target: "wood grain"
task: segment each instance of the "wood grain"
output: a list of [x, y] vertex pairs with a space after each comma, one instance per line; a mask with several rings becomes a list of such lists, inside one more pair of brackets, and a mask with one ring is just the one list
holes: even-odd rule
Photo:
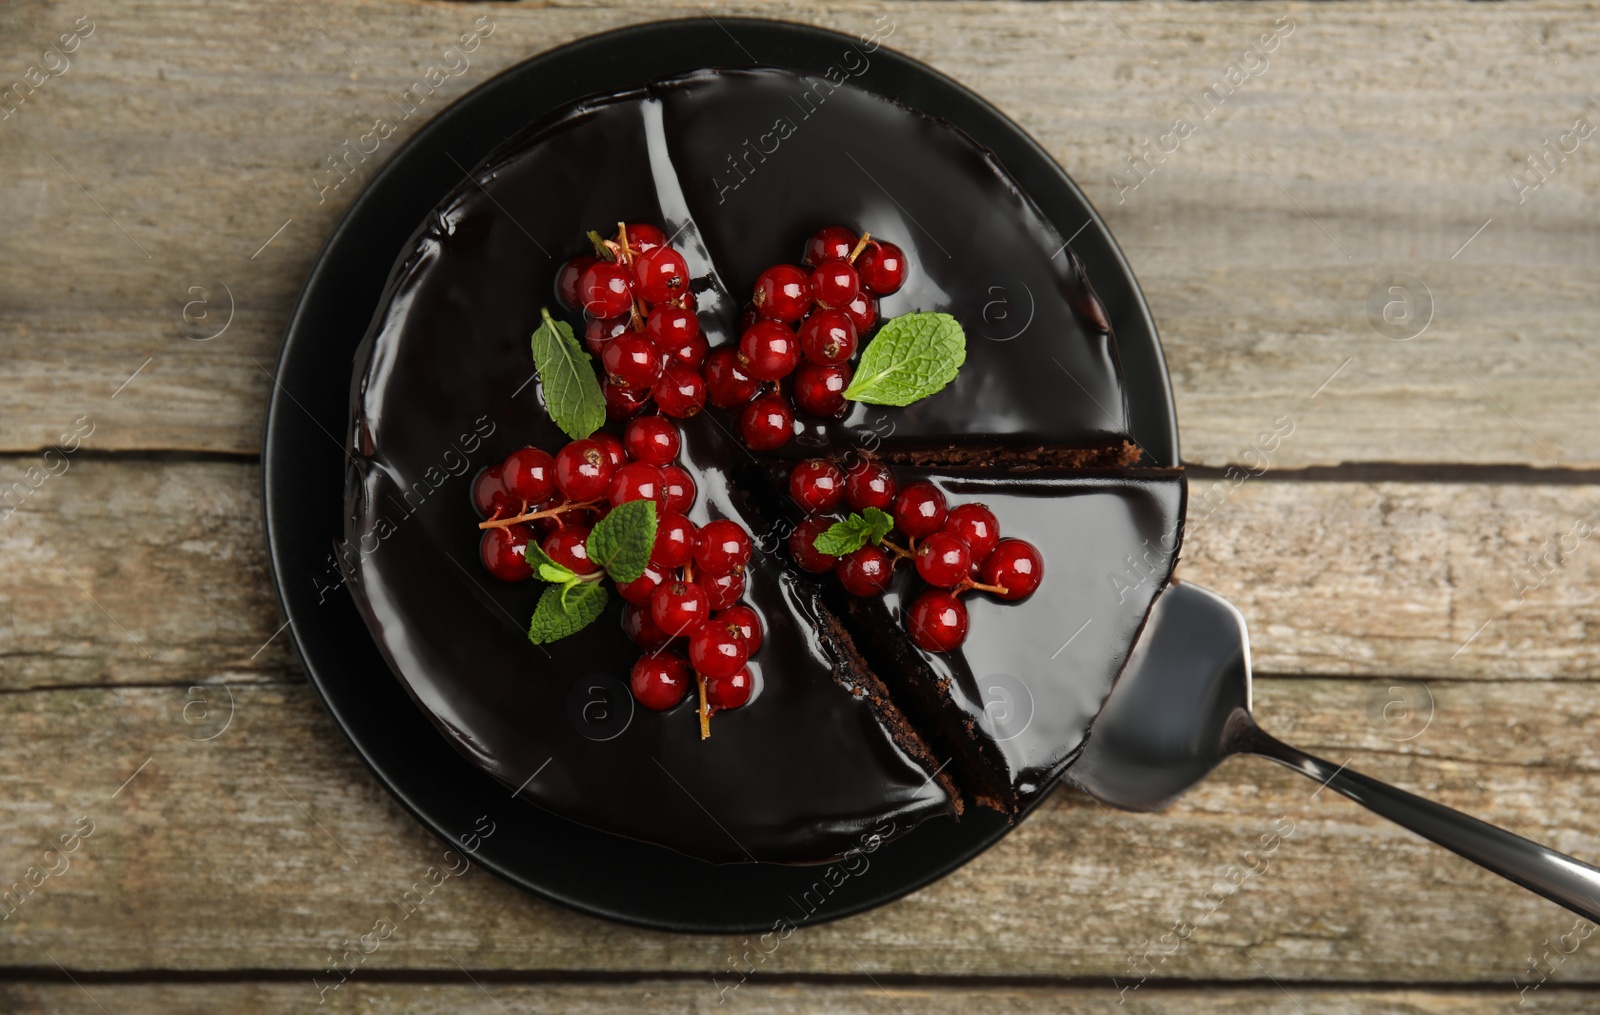
[[[1032, 976], [1127, 982], [1131, 965], [1180, 919], [1200, 928], [1166, 961], [1150, 958], [1149, 980], [1204, 979], [1358, 981], [1501, 984], [1526, 971], [1526, 954], [1572, 929], [1573, 917], [1263, 760], [1237, 758], [1164, 815], [1115, 814], [1077, 794], [1059, 791], [996, 849], [924, 891], [868, 915], [798, 931], [748, 978], [799, 973]], [[0, 966], [100, 970], [326, 969], [329, 943], [358, 936], [398, 910], [393, 898], [442, 857], [443, 846], [406, 815], [353, 756], [305, 685], [236, 686], [232, 723], [212, 741], [188, 740], [182, 721], [184, 688], [85, 689], [0, 695], [0, 880], [23, 878], [50, 841], [85, 815], [95, 824], [66, 869], [13, 909], [0, 942]], [[1600, 704], [1579, 685], [1469, 682], [1433, 685], [1436, 713], [1420, 735], [1402, 742], [1368, 719], [1368, 681], [1263, 680], [1258, 695], [1262, 722], [1288, 741], [1586, 857], [1600, 856], [1600, 818], [1590, 805], [1600, 785], [1595, 733]], [[642, 932], [572, 914], [471, 870], [439, 887], [357, 970], [453, 968], [693, 973], [709, 1005], [742, 940]], [[1581, 946], [1558, 967], [1552, 986], [1594, 982], [1600, 975], [1600, 950]], [[1260, 870], [1205, 917], [1201, 894], [1240, 863]], [[1259, 858], [1246, 853], [1277, 828], [1278, 847]]]
[[[895, 29], [887, 41], [977, 89], [1034, 134], [1086, 189], [1126, 248], [1165, 335], [1189, 460], [1217, 464], [1242, 460], [1259, 430], [1289, 412], [1302, 426], [1276, 459], [1279, 467], [1354, 461], [1600, 465], [1600, 429], [1589, 410], [1600, 375], [1593, 219], [1600, 164], [1580, 147], [1520, 202], [1508, 176], [1526, 155], [1600, 109], [1589, 96], [1600, 37], [1590, 3], [1541, 3], [1516, 9], [1448, 3], [1317, 6], [1172, 5], [889, 3], [866, 10], [817, 3], [782, 8], [719, 3], [717, 14], [774, 13], [859, 34], [881, 14]], [[362, 0], [306, 5], [139, 0], [104, 10], [65, 74], [51, 79], [0, 127], [0, 209], [9, 286], [0, 303], [1, 378], [0, 449], [42, 449], [83, 413], [102, 422], [95, 448], [256, 450], [268, 375], [292, 299], [325, 236], [361, 181], [427, 116], [510, 63], [576, 37], [652, 17], [700, 16], [698, 3], [488, 5]], [[321, 199], [312, 174], [483, 16], [496, 30], [349, 183]], [[1369, 324], [1367, 302], [1377, 280], [1397, 271], [1423, 280], [1436, 307], [1428, 331], [1408, 342], [1385, 338]], [[38, 0], [8, 4], [4, 67], [19, 75], [72, 20], [64, 10]], [[1294, 28], [1206, 120], [1189, 101], [1229, 71], [1287, 9]], [[210, 341], [180, 319], [192, 284], [230, 287], [236, 311], [226, 333]], [[1188, 114], [1194, 133], [1130, 190], [1126, 161]]]
[[[1272, 5], [926, 3], [761, 5], [711, 4], [716, 15], [776, 14], [856, 34], [892, 22], [888, 43], [972, 86], [1031, 132], [1086, 190], [1123, 246], [1162, 328], [1189, 462], [1248, 470], [1195, 481], [1182, 576], [1228, 596], [1251, 622], [1258, 717], [1281, 739], [1591, 860], [1600, 855], [1600, 703], [1596, 703], [1600, 490], [1588, 474], [1517, 475], [1456, 466], [1600, 469], [1595, 220], [1600, 169], [1589, 138], [1520, 195], [1509, 174], [1581, 116], [1600, 124], [1596, 3]], [[365, 933], [444, 848], [401, 809], [349, 750], [300, 674], [267, 577], [258, 501], [260, 420], [283, 327], [301, 281], [355, 189], [428, 117], [501, 69], [572, 38], [656, 17], [702, 16], [693, 0], [473, 5], [414, 0], [325, 0], [315, 3], [133, 1], [91, 11], [95, 32], [0, 127], [0, 560], [0, 890], [22, 880], [81, 815], [95, 823], [68, 867], [24, 899], [0, 902], [0, 1011], [273, 1011], [314, 1005], [331, 942]], [[1600, 967], [1594, 940], [1559, 958], [1575, 918], [1263, 760], [1235, 759], [1164, 814], [1118, 814], [1063, 789], [992, 852], [926, 890], [866, 916], [801, 930], [731, 993], [747, 1010], [1076, 1012], [1118, 1004], [1136, 1013], [1592, 1011]], [[559, 910], [474, 869], [431, 898], [327, 1003], [333, 1011], [711, 1010], [743, 940], [644, 933]], [[313, 174], [483, 18], [495, 29], [348, 184], [319, 197]], [[0, 82], [18, 81], [81, 12], [38, 0], [0, 5]], [[1419, 278], [1434, 303], [1428, 328], [1412, 339], [1381, 335], [1368, 306], [1396, 272]], [[1266, 867], [1202, 919], [1201, 895], [1284, 821], [1293, 825]], [[1126, 164], [1185, 114], [1195, 130], [1140, 178]], [[1192, 103], [1233, 64], [1258, 68], [1205, 118]], [[1399, 463], [1370, 482], [1359, 469], [1312, 481], [1296, 469], [1352, 462]], [[235, 701], [222, 732], [191, 704], [226, 684]], [[1261, 67], [1244, 54], [1286, 11], [1293, 24]], [[1199, 928], [1165, 960], [1151, 945], [1185, 919]], [[1259, 435], [1289, 420], [1294, 432], [1267, 453]]]
[[[708, 999], [703, 987], [672, 980], [650, 980], [622, 985], [508, 984], [456, 972], [459, 983], [367, 984], [357, 994], [329, 994], [324, 1009], [337, 1014], [405, 1011], [417, 1015], [504, 1015], [511, 1012], [553, 1011], [587, 1015], [633, 1012], [706, 1012], [719, 1010], [714, 991]], [[848, 1015], [882, 1015], [887, 1012], [965, 1013], [979, 1008], [997, 1015], [1074, 1015], [1103, 1011], [1118, 999], [1114, 989], [1073, 985], [1060, 987], [992, 986], [977, 988], [902, 985], [892, 981], [884, 985], [838, 986], [806, 983], [744, 987], [736, 997], [737, 1011], [759, 1015], [819, 1011]], [[1205, 992], [1164, 990], [1130, 995], [1123, 1010], [1132, 1015], [1279, 1015], [1299, 1004], [1321, 1015], [1487, 1015], [1507, 1012], [1518, 997], [1505, 991], [1375, 990], [1296, 988], [1290, 993], [1269, 984], [1263, 987], [1221, 987]], [[181, 985], [101, 984], [90, 981], [84, 985], [31, 983], [0, 986], [0, 1004], [18, 1015], [72, 1012], [93, 1015], [99, 1006], [128, 1015], [206, 1015], [218, 1011], [247, 1013], [290, 1010], [308, 1005], [307, 984], [262, 982]], [[1533, 994], [1519, 1011], [1560, 1015], [1591, 1011], [1595, 996], [1591, 992], [1547, 987]]]
[[[1269, 673], [1431, 678], [1588, 679], [1600, 662], [1600, 648], [1590, 634], [1600, 623], [1600, 537], [1580, 538], [1584, 525], [1600, 525], [1600, 490], [1591, 486], [1277, 481], [1270, 472], [1260, 478], [1195, 482], [1192, 489], [1191, 528], [1178, 574], [1220, 592], [1240, 607], [1249, 621], [1256, 668]], [[0, 522], [0, 628], [7, 646], [0, 658], [0, 688], [281, 679], [298, 671], [266, 570], [256, 467], [225, 462], [134, 462], [85, 458], [49, 479]], [[20, 470], [27, 459], [0, 456], [0, 469]]]

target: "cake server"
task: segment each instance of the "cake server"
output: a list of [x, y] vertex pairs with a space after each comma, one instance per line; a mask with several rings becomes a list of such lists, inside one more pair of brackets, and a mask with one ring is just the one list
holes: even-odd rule
[[1600, 922], [1600, 869], [1475, 818], [1296, 749], [1265, 733], [1253, 720], [1250, 653], [1245, 619], [1231, 603], [1198, 585], [1175, 581], [1155, 602], [1146, 625], [1082, 752], [1065, 777], [1103, 803], [1131, 811], [1163, 810], [1231, 755], [1248, 754], [1271, 759], [1325, 785], [1376, 813], [1588, 919]]

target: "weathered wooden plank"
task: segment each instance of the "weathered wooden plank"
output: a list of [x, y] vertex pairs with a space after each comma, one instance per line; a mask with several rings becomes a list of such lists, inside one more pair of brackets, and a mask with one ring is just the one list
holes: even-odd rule
[[[1600, 524], [1596, 488], [1586, 486], [1281, 482], [1268, 475], [1235, 486], [1228, 480], [1196, 482], [1192, 491], [1191, 528], [1179, 574], [1214, 589], [1238, 604], [1250, 621], [1256, 665], [1262, 672], [1473, 679], [1478, 677], [1586, 679], [1594, 672], [1600, 649], [1589, 634], [1600, 622], [1600, 557], [1584, 527]], [[297, 669], [265, 566], [256, 467], [224, 462], [129, 462], [66, 457], [66, 471], [45, 480], [0, 521], [0, 628], [6, 647], [0, 658], [0, 688], [283, 678]], [[0, 456], [0, 470], [20, 475], [36, 461]]]
[[[1600, 464], [1600, 433], [1588, 409], [1598, 382], [1592, 207], [1600, 169], [1571, 131], [1577, 118], [1600, 116], [1588, 96], [1599, 39], [1591, 3], [1520, 4], [1512, 17], [1494, 5], [1172, 5], [891, 3], [867, 12], [824, 4], [788, 5], [781, 14], [858, 34], [881, 14], [895, 28], [887, 41], [975, 87], [1035, 134], [1101, 206], [1149, 294], [1172, 362], [1188, 458], [1209, 464], [1241, 460], [1261, 430], [1288, 413], [1301, 425], [1273, 460], [1280, 466], [1359, 460]], [[83, 413], [101, 422], [92, 447], [255, 450], [270, 366], [293, 294], [353, 188], [420, 122], [472, 85], [527, 55], [585, 34], [648, 18], [701, 15], [698, 3], [476, 6], [348, 0], [321, 5], [226, 3], [206, 7], [204, 45], [195, 45], [195, 9], [173, 0], [142, 0], [101, 12], [62, 76], [49, 78], [0, 128], [0, 206], [8, 284], [0, 309], [6, 411], [0, 414], [0, 449], [44, 448]], [[452, 73], [345, 186], [320, 196], [316, 170], [431, 67], [461, 67], [445, 50], [481, 19], [494, 26], [457, 77]], [[1385, 337], [1369, 324], [1368, 297], [1389, 272], [1420, 278], [1436, 307], [1429, 330], [1407, 342]], [[73, 20], [56, 7], [32, 0], [7, 6], [7, 73], [22, 74]], [[237, 312], [221, 337], [181, 320], [191, 284], [228, 285]], [[1508, 181], [1546, 141], [1581, 145], [1531, 190]], [[1143, 154], [1187, 114], [1194, 128], [1175, 150], [1132, 171], [1126, 160]], [[717, 13], [771, 13], [761, 4], [718, 4]], [[1276, 30], [1269, 54], [1248, 52]]]
[[1600, 525], [1600, 490], [1593, 486], [1503, 486], [1476, 484], [1273, 483], [1267, 478], [1198, 481], [1191, 488], [1189, 536], [1179, 574], [1215, 589], [1239, 606], [1250, 624], [1255, 665], [1265, 672], [1405, 674], [1419, 676], [1588, 677], [1595, 666], [1585, 644], [1600, 585], [1600, 554], [1595, 553], [1593, 534]]
[[0, 636], [6, 645], [0, 659], [0, 688], [121, 683], [178, 683], [221, 675], [229, 681], [257, 679], [263, 673], [284, 674], [293, 656], [287, 632], [272, 637], [283, 622], [267, 573], [257, 467], [228, 463], [124, 462], [68, 457], [49, 460], [4, 458], [4, 470], [28, 484], [27, 468], [55, 469], [23, 498], [0, 506]]
[[[0, 856], [6, 878], [25, 878], [30, 865], [64, 865], [43, 855], [47, 844], [85, 817], [94, 823], [65, 869], [12, 909], [0, 941], [0, 966], [97, 970], [196, 969], [325, 970], [330, 945], [365, 934], [383, 917], [399, 926], [354, 972], [347, 994], [366, 993], [361, 970], [420, 968], [673, 971], [692, 975], [709, 1008], [744, 941], [640, 932], [575, 915], [522, 895], [478, 870], [447, 880], [410, 918], [400, 919], [395, 900], [444, 850], [391, 800], [355, 758], [304, 685], [238, 687], [231, 725], [208, 742], [185, 738], [182, 688], [46, 691], [0, 696]], [[1084, 996], [1109, 997], [1110, 981], [1191, 979], [1421, 982], [1468, 982], [1504, 988], [1575, 923], [1571, 916], [1260, 759], [1239, 759], [1163, 815], [1115, 814], [1076, 794], [1059, 792], [999, 847], [928, 890], [868, 915], [798, 931], [747, 976], [744, 986], [761, 986], [767, 973], [1042, 976], [1087, 980]], [[1402, 742], [1367, 720], [1369, 682], [1294, 679], [1262, 682], [1259, 707], [1264, 723], [1287, 740], [1590, 858], [1600, 854], [1600, 817], [1590, 805], [1600, 782], [1594, 735], [1600, 704], [1578, 684], [1437, 683], [1437, 715], [1421, 735]], [[1600, 960], [1592, 946], [1578, 947], [1547, 976], [1551, 987], [1600, 982]], [[1198, 927], [1166, 960], [1147, 951], [1180, 920]], [[1209, 908], [1203, 893], [1241, 864], [1255, 873]]]
[[[324, 1010], [334, 1014], [402, 1011], [424, 1015], [489, 1015], [517, 1011], [554, 1011], [583, 1015], [628, 1012], [704, 1012], [718, 1010], [714, 991], [708, 996], [704, 985], [654, 979], [619, 985], [520, 984], [481, 980], [463, 971], [457, 983], [370, 984], [357, 993], [328, 995]], [[999, 1015], [1074, 1015], [1102, 1011], [1118, 998], [1114, 990], [1075, 985], [1061, 987], [989, 986], [979, 988], [905, 986], [892, 983], [881, 985], [789, 984], [745, 987], [736, 998], [738, 1011], [758, 1015], [818, 1011], [849, 1015], [878, 1015], [893, 1010], [935, 1013], [963, 1013], [979, 1009]], [[1486, 1015], [1508, 1011], [1507, 995], [1500, 991], [1294, 989], [1288, 996], [1277, 986], [1256, 987], [1178, 988], [1131, 995], [1123, 1009], [1131, 1015], [1279, 1015], [1299, 1004], [1322, 1015]], [[307, 987], [297, 983], [263, 982], [188, 984], [91, 983], [80, 986], [63, 983], [17, 983], [0, 987], [0, 1002], [16, 1014], [96, 1012], [96, 1005], [129, 1015], [201, 1015], [222, 1010], [244, 1014], [290, 1010], [308, 1004]], [[1529, 997], [1521, 1011], [1559, 1015], [1592, 1011], [1594, 997], [1591, 992], [1547, 988]]]

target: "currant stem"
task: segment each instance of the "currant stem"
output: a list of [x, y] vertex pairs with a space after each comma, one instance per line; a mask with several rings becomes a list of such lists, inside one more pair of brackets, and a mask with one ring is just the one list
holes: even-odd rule
[[899, 557], [908, 559], [914, 557], [914, 553], [901, 547], [887, 539], [882, 539], [879, 544], [888, 549]]
[[707, 707], [706, 688], [705, 678], [696, 672], [696, 678], [698, 689], [698, 712], [701, 736], [702, 741], [710, 737], [710, 714]]
[[618, 225], [621, 244], [621, 250], [627, 263], [631, 266], [633, 258], [633, 252], [630, 247], [626, 231], [626, 223], [618, 221]]
[[1002, 595], [1008, 594], [1008, 589], [1002, 586], [990, 585], [972, 581], [970, 579], [965, 581], [957, 588], [957, 592], [965, 591], [974, 589]]
[[612, 245], [595, 230], [589, 230], [586, 234], [594, 248], [597, 257], [604, 261], [616, 261], [615, 252]]
[[576, 503], [568, 502], [555, 507], [531, 512], [525, 511], [518, 515], [505, 518], [492, 518], [479, 523], [479, 529], [501, 528], [541, 518], [557, 516], [567, 511], [591, 507], [600, 503], [599, 499]]
[[846, 260], [852, 265], [868, 244], [870, 241], [870, 232], [864, 232], [859, 239]]

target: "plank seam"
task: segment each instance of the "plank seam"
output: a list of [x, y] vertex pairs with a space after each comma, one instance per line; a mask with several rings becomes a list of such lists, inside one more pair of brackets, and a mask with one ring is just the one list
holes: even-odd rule
[[[519, 970], [454, 967], [443, 968], [362, 969], [362, 980], [369, 983], [432, 985], [437, 984], [464, 984], [463, 971], [488, 984], [558, 986], [617, 985], [706, 982], [723, 971]], [[774, 986], [852, 987], [870, 990], [882, 987], [964, 989], [1111, 989], [1111, 976], [981, 975], [878, 973], [864, 976], [824, 973], [761, 973], [755, 983]], [[0, 984], [50, 983], [68, 985], [75, 981], [93, 985], [298, 983], [327, 971], [320, 969], [243, 968], [232, 970], [151, 969], [116, 971], [96, 971], [54, 966], [17, 966], [0, 968]], [[1308, 990], [1360, 991], [1364, 993], [1430, 991], [1449, 995], [1478, 996], [1507, 991], [1503, 981], [1414, 981], [1339, 979], [1183, 978], [1145, 979], [1141, 991], [1172, 992], [1227, 989], [1277, 990], [1275, 981]], [[1567, 980], [1554, 990], [1586, 994], [1600, 992], [1600, 980]]]

